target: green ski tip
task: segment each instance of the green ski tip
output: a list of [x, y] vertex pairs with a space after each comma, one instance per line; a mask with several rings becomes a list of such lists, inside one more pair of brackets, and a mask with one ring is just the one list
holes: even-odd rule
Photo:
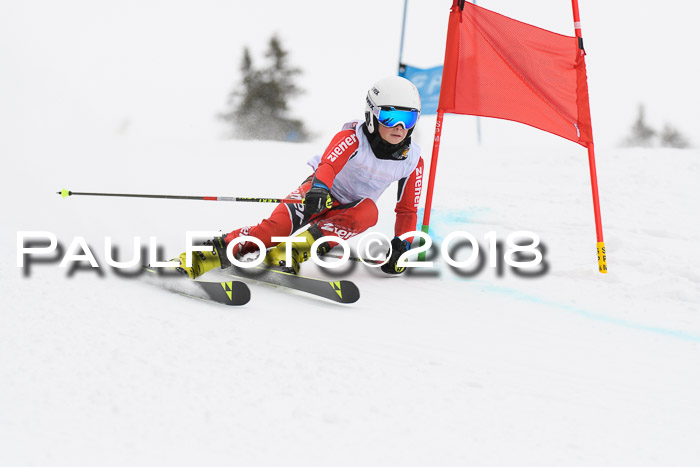
[[62, 197], [65, 198], [71, 195], [72, 193], [68, 190], [64, 189], [60, 192], [58, 192], [59, 195], [60, 193]]

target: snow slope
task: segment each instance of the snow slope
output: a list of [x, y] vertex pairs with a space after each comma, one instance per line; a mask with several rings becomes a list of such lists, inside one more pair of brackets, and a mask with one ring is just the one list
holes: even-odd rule
[[[700, 457], [700, 278], [697, 247], [700, 151], [598, 149], [598, 169], [609, 274], [598, 274], [586, 150], [566, 141], [545, 147], [469, 146], [459, 137], [461, 119], [446, 119], [431, 225], [436, 241], [457, 230], [469, 231], [485, 246], [484, 233], [495, 230], [500, 240], [517, 229], [537, 232], [545, 246], [546, 274], [524, 279], [506, 268], [501, 276], [489, 266], [467, 278], [437, 260], [433, 270], [393, 279], [359, 264], [344, 273], [361, 287], [362, 297], [354, 306], [340, 306], [254, 284], [250, 304], [235, 309], [188, 299], [117, 275], [103, 263], [105, 235], [130, 256], [134, 237], [157, 237], [166, 258], [183, 250], [186, 230], [228, 230], [257, 221], [271, 209], [264, 205], [75, 197], [61, 200], [56, 190], [131, 192], [239, 196], [283, 196], [309, 173], [305, 161], [325, 143], [294, 145], [267, 142], [145, 141], [131, 139], [53, 140], [28, 139], [1, 162], [5, 179], [0, 254], [9, 261], [0, 271], [0, 466], [376, 465], [693, 466]], [[83, 235], [103, 268], [69, 274], [56, 263], [33, 265], [29, 273], [15, 266], [17, 231], [52, 231], [66, 248], [74, 237]], [[392, 234], [394, 189], [380, 199], [381, 218], [373, 231]], [[421, 143], [429, 160], [431, 122], [423, 120]], [[323, 275], [317, 266], [305, 264], [305, 275]]]
[[[700, 305], [697, 240], [700, 151], [610, 149], [628, 130], [640, 102], [646, 104], [651, 125], [658, 130], [667, 121], [691, 137], [698, 121], [697, 60], [690, 60], [696, 5], [666, 1], [663, 11], [674, 19], [654, 23], [655, 34], [636, 34], [660, 12], [655, 2], [581, 2], [609, 274], [598, 274], [586, 153], [574, 144], [510, 122], [482, 120], [483, 147], [476, 146], [473, 119], [446, 116], [431, 226], [436, 242], [457, 230], [471, 232], [485, 246], [484, 234], [494, 230], [501, 241], [513, 231], [530, 230], [542, 237], [548, 269], [542, 277], [528, 279], [486, 267], [474, 274], [459, 274], [439, 262], [432, 272], [391, 279], [361, 265], [343, 272], [361, 287], [362, 297], [354, 306], [339, 306], [255, 284], [251, 303], [238, 310], [191, 300], [118, 276], [108, 268], [70, 273], [53, 263], [16, 268], [17, 231], [52, 231], [64, 247], [82, 235], [103, 266], [106, 235], [128, 256], [135, 238], [156, 237], [165, 258], [183, 251], [186, 230], [227, 230], [258, 221], [271, 207], [246, 204], [87, 198], [60, 199], [57, 189], [202, 195], [283, 196], [309, 173], [304, 161], [321, 149], [344, 120], [359, 117], [369, 83], [396, 70], [403, 2], [355, 1], [350, 8], [316, 0], [302, 4], [204, 1], [196, 3], [123, 0], [109, 4], [72, 0], [60, 2], [5, 2], [0, 20], [3, 84], [0, 88], [0, 166], [3, 177], [0, 224], [0, 317], [0, 466], [331, 466], [523, 466], [696, 466], [700, 457]], [[319, 137], [309, 145], [216, 141], [223, 129], [213, 116], [222, 110], [236, 77], [242, 46], [249, 46], [258, 60], [271, 34], [278, 33], [304, 72], [299, 83], [308, 93], [295, 102], [293, 112]], [[433, 67], [442, 61], [449, 2], [410, 1], [404, 60], [419, 67]], [[491, 0], [479, 5], [556, 32], [571, 34], [570, 3]], [[392, 233], [393, 190], [381, 199], [382, 214], [374, 232]], [[435, 118], [424, 116], [415, 134], [428, 156]], [[321, 269], [305, 264], [304, 274], [321, 275]]]

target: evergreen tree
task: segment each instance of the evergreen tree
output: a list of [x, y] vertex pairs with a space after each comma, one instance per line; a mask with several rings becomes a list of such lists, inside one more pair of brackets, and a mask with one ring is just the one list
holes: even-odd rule
[[249, 49], [244, 47], [240, 69], [242, 76], [241, 82], [230, 95], [228, 101], [229, 111], [218, 116], [233, 126], [233, 136], [242, 139], [259, 139], [285, 141], [304, 141], [308, 139], [308, 134], [301, 120], [289, 118], [288, 100], [303, 92], [295, 83], [295, 77], [301, 73], [300, 69], [291, 66], [288, 62], [288, 52], [284, 50], [278, 37], [274, 36], [270, 40], [265, 55], [269, 66], [257, 69], [254, 65]]
[[632, 127], [630, 136], [626, 139], [626, 145], [634, 147], [651, 147], [653, 144], [653, 139], [656, 135], [656, 131], [646, 123], [644, 106], [641, 103], [639, 106], [637, 119]]
[[661, 145], [665, 147], [678, 148], [688, 148], [690, 145], [686, 139], [677, 129], [673, 127], [669, 124], [666, 124], [663, 129], [661, 133], [660, 138]]

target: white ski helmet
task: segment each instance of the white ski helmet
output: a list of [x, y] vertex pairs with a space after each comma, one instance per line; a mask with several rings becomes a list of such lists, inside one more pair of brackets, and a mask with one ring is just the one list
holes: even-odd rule
[[379, 123], [389, 127], [401, 125], [411, 132], [419, 118], [421, 109], [421, 102], [419, 93], [416, 87], [411, 81], [399, 76], [392, 76], [377, 81], [369, 90], [366, 97], [365, 120], [368, 131], [372, 135]]

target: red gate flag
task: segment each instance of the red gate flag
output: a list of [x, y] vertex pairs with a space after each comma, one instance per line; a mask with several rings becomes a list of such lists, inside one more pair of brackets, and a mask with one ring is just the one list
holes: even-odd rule
[[[455, 0], [449, 20], [444, 68], [438, 109], [444, 112], [491, 117], [521, 122], [586, 146], [593, 142], [584, 52], [579, 38], [557, 34], [507, 17], [469, 3]], [[457, 7], [457, 3], [463, 3], [463, 10]]]
[[[607, 264], [600, 211], [585, 62], [578, 5], [578, 0], [572, 0], [575, 37], [561, 35], [520, 22], [461, 0], [453, 0], [449, 21], [443, 73], [427, 187], [422, 231], [428, 234], [434, 182], [438, 159], [444, 113], [453, 113], [492, 117], [524, 123], [573, 141], [587, 148], [595, 219], [599, 271], [607, 274]], [[418, 259], [425, 260], [425, 252], [421, 252]]]

